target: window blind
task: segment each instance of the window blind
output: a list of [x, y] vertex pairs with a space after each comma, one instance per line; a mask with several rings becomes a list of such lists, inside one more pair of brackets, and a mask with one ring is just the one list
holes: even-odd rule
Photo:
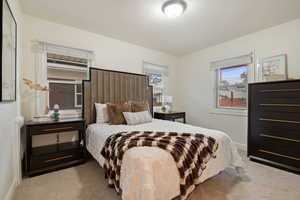
[[235, 66], [246, 65], [251, 64], [253, 62], [252, 53], [249, 54], [240, 56], [232, 58], [230, 58], [222, 60], [211, 62], [210, 66], [210, 70], [213, 71], [217, 70], [221, 68], [231, 67]]
[[143, 72], [144, 74], [148, 73], [157, 74], [161, 74], [167, 77], [168, 75], [168, 67], [163, 65], [159, 65], [146, 62], [144, 62], [143, 65]]
[[47, 53], [47, 71], [48, 79], [52, 79], [71, 80], [84, 80], [88, 79], [88, 67], [89, 63], [88, 59], [84, 58], [79, 58], [71, 56], [60, 55], [60, 54]]
[[44, 51], [48, 54], [62, 55], [66, 57], [71, 57], [89, 60], [89, 61], [94, 59], [94, 54], [92, 51], [80, 49], [67, 47], [59, 45], [52, 44], [48, 43], [42, 42], [44, 46]]
[[68, 64], [77, 66], [86, 67], [88, 66], [88, 59], [84, 58], [75, 57], [71, 56], [59, 55], [60, 54], [47, 53], [47, 62], [54, 63]]

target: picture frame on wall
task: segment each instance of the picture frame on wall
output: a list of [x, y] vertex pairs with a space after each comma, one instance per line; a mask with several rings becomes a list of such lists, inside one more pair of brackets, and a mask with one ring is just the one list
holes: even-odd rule
[[0, 41], [0, 46], [1, 46], [0, 50], [1, 54], [0, 59], [0, 102], [9, 102], [16, 101], [16, 81], [17, 49], [17, 24], [15, 18], [9, 5], [7, 0], [0, 0], [0, 8], [2, 12], [0, 19], [1, 23], [0, 30], [2, 36]]
[[280, 55], [274, 56], [260, 59], [258, 63], [257, 70], [257, 81], [265, 82], [274, 81], [288, 80], [287, 71], [287, 56], [286, 54], [282, 54]]

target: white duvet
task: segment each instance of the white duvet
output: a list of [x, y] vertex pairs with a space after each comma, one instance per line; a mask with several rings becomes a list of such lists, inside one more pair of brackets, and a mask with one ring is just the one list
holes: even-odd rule
[[[122, 189], [122, 200], [169, 200], [180, 194], [179, 185], [179, 174], [175, 162], [170, 154], [161, 149], [153, 147], [138, 147], [128, 150], [124, 155], [121, 169], [120, 186]], [[87, 149], [98, 162], [103, 167], [104, 159], [100, 153], [107, 137], [113, 134], [124, 131], [153, 131], [199, 133], [215, 138], [219, 144], [219, 147], [216, 153], [217, 157], [209, 161], [206, 168], [202, 174], [201, 181], [202, 182], [216, 175], [221, 171], [228, 167], [242, 167], [242, 161], [232, 141], [228, 135], [220, 131], [203, 128], [175, 122], [153, 119], [152, 123], [148, 123], [139, 125], [120, 125], [98, 124], [90, 124], [87, 130]]]

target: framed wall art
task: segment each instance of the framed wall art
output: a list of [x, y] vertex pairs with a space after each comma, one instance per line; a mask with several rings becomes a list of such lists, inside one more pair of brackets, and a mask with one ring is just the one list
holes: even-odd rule
[[275, 81], [286, 80], [288, 79], [287, 74], [287, 55], [285, 54], [281, 54], [281, 55], [264, 58], [260, 59], [258, 66], [258, 81], [266, 82], [271, 81]]
[[17, 24], [9, 5], [7, 0], [0, 0], [2, 14], [1, 17], [1, 26], [0, 31], [2, 36], [0, 46], [1, 46], [0, 50], [1, 54], [0, 61], [1, 65], [0, 66], [0, 102], [10, 102], [16, 100], [16, 71], [17, 39]]

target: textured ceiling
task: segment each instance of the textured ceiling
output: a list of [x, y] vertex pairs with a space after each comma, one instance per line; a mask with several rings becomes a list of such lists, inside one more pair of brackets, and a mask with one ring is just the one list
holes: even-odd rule
[[167, 18], [161, 11], [161, 5], [166, 1], [160, 0], [19, 0], [21, 1], [24, 12], [30, 15], [58, 23], [68, 25], [128, 42], [149, 48], [155, 49], [175, 55], [182, 55], [214, 45], [254, 32], [289, 21], [300, 17], [300, 0], [186, 0], [188, 6], [184, 14], [176, 18]]

